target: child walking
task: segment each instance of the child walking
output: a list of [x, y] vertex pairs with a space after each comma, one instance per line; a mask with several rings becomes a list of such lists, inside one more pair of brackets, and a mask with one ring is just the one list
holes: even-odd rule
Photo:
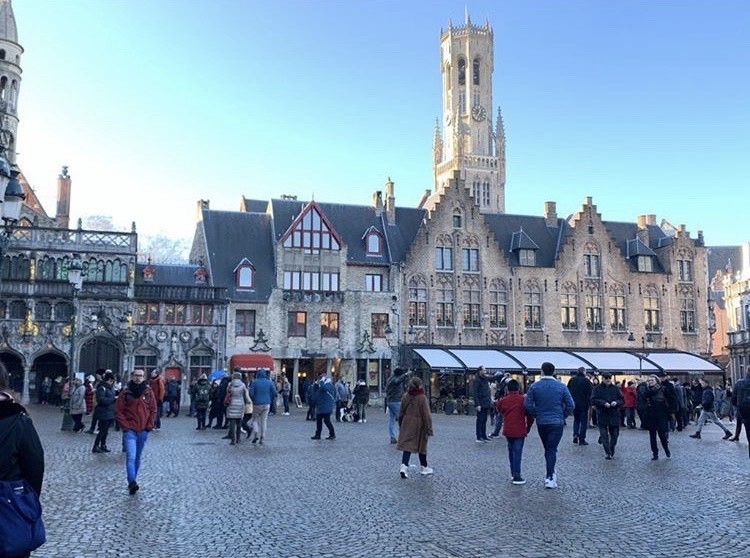
[[530, 430], [534, 420], [532, 416], [527, 413], [524, 407], [524, 396], [519, 393], [520, 386], [517, 380], [513, 379], [507, 382], [507, 394], [496, 401], [496, 410], [502, 414], [502, 433], [506, 438], [513, 485], [522, 485], [526, 482], [521, 475], [521, 463], [523, 447], [525, 438]]

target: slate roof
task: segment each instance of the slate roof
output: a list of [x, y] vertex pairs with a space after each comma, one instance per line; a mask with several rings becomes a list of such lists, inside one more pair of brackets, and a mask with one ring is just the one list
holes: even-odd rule
[[[485, 214], [483, 216], [487, 225], [493, 233], [499, 247], [506, 255], [512, 265], [518, 265], [518, 251], [510, 252], [512, 245], [515, 251], [519, 248], [528, 248], [535, 249], [536, 267], [554, 267], [562, 241], [569, 227], [564, 220], [558, 219], [558, 227], [548, 227], [544, 217], [506, 214]], [[514, 245], [512, 240], [515, 234], [519, 239]], [[521, 230], [523, 231], [523, 235], [518, 234]]]
[[742, 262], [742, 246], [723, 246], [707, 247], [708, 273], [709, 279], [713, 278], [718, 270], [725, 270], [727, 266], [730, 262], [735, 271], [741, 268]]
[[[169, 286], [198, 286], [195, 280], [194, 274], [198, 267], [196, 264], [155, 264], [141, 263], [136, 265], [135, 276], [135, 285], [142, 285]], [[143, 269], [150, 265], [154, 271], [154, 276], [153, 281], [143, 281]], [[211, 285], [209, 281], [206, 285]]]

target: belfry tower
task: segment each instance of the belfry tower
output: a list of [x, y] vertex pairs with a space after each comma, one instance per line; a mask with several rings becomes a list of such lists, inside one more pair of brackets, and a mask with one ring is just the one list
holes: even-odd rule
[[454, 27], [450, 22], [447, 30], [441, 30], [440, 40], [442, 84], [442, 130], [437, 122], [433, 142], [433, 158], [434, 194], [439, 195], [458, 169], [476, 205], [482, 213], [503, 213], [505, 209], [505, 138], [501, 114], [498, 107], [496, 121], [493, 127], [492, 73], [494, 68], [493, 57], [493, 32], [487, 21], [481, 26], [473, 25], [467, 13], [465, 25]]
[[12, 7], [11, 0], [0, 0], [0, 149], [4, 150], [3, 155], [10, 165], [14, 165], [16, 158], [16, 141], [18, 125], [17, 106], [22, 70], [20, 64], [20, 60], [23, 49], [18, 43], [17, 29]]

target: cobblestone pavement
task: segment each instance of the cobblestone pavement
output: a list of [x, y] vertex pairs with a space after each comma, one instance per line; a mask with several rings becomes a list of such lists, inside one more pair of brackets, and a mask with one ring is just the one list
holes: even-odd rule
[[673, 458], [651, 461], [647, 432], [623, 429], [615, 460], [606, 461], [592, 431], [588, 447], [573, 446], [569, 427], [560, 446], [558, 466], [559, 490], [543, 489], [543, 452], [534, 428], [522, 456], [526, 486], [511, 486], [504, 438], [480, 445], [474, 441], [474, 417], [434, 415], [435, 435], [430, 442], [428, 459], [436, 474], [425, 478], [413, 467], [409, 479], [399, 479], [400, 453], [389, 443], [385, 414], [371, 406], [367, 424], [336, 423], [337, 440], [312, 441], [313, 423], [304, 421], [304, 409], [293, 409], [291, 416], [270, 416], [267, 442], [259, 448], [246, 442], [231, 447], [218, 430], [194, 431], [194, 420], [184, 416], [162, 420], [162, 430], [150, 436], [139, 478], [140, 492], [128, 496], [119, 432], [110, 433], [111, 454], [92, 454], [93, 435], [60, 432], [61, 414], [57, 409], [33, 405], [29, 407], [46, 450], [47, 470], [42, 497], [49, 541], [33, 557], [271, 557], [525, 557], [529, 558], [622, 556], [655, 557], [703, 556], [729, 558], [750, 556], [748, 480], [750, 476], [747, 442], [722, 442], [720, 430], [711, 424], [704, 429], [702, 441], [688, 438], [692, 430], [671, 435]]

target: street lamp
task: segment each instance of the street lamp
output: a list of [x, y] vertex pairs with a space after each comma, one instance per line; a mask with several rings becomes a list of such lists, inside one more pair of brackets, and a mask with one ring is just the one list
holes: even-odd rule
[[20, 183], [17, 179], [18, 171], [11, 170], [7, 162], [4, 158], [0, 157], [0, 192], [4, 192], [3, 198], [0, 201], [0, 217], [2, 217], [3, 224], [0, 233], [0, 283], [2, 280], [2, 266], [6, 250], [10, 242], [15, 226], [19, 219], [23, 200], [26, 198]]
[[71, 395], [75, 380], [76, 361], [75, 342], [76, 327], [78, 316], [78, 295], [82, 287], [83, 279], [83, 266], [79, 255], [74, 254], [68, 266], [68, 280], [72, 288], [73, 308], [70, 327], [70, 347], [69, 364], [68, 387], [68, 397], [63, 408], [63, 420], [61, 430], [66, 431], [71, 431], [74, 427], [70, 412]]
[[[654, 342], [653, 336], [650, 332], [646, 334], [646, 336], [641, 338], [642, 344], [642, 348], [648, 348], [649, 350], [653, 348]], [[650, 352], [634, 352], [635, 356], [637, 356], [639, 360], [639, 376], [642, 376], [643, 364], [643, 360], [649, 357]], [[630, 330], [627, 340], [631, 344], [635, 342], [635, 338], [633, 332]]]

